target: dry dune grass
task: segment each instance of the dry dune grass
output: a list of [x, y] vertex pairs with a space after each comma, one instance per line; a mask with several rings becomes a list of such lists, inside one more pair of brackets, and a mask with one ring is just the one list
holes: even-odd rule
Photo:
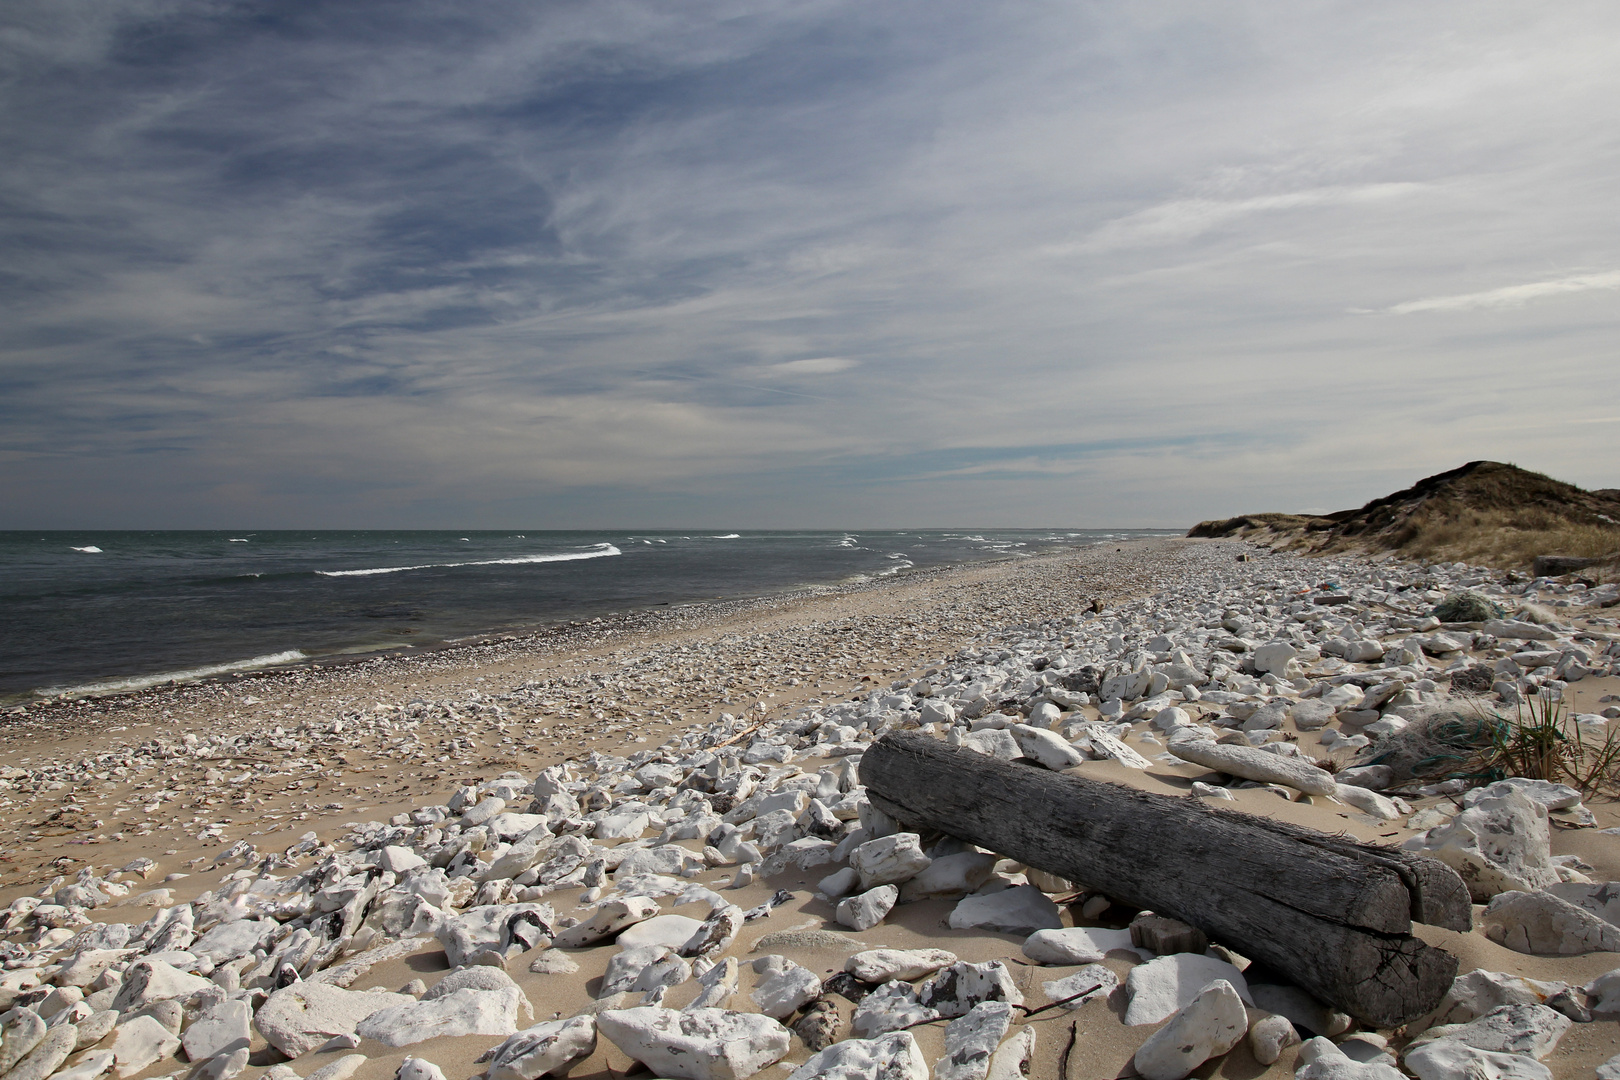
[[1317, 517], [1285, 514], [1255, 514], [1201, 523], [1188, 533], [1196, 537], [1236, 536], [1280, 548], [1316, 553], [1393, 551], [1410, 558], [1437, 561], [1458, 560], [1504, 568], [1528, 568], [1537, 556], [1554, 555], [1613, 560], [1608, 566], [1592, 567], [1589, 576], [1611, 579], [1620, 574], [1620, 493], [1614, 490], [1588, 491], [1506, 463], [1472, 462], [1460, 468], [1422, 480], [1410, 488], [1373, 501], [1360, 508]]

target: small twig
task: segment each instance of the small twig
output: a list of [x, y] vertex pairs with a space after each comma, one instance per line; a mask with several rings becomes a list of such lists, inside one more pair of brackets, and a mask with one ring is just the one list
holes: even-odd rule
[[729, 745], [758, 730], [769, 721], [763, 719], [761, 722], [734, 734], [726, 739], [712, 745], [709, 749], [715, 749]]
[[1078, 1021], [1073, 1021], [1071, 1025], [1068, 1041], [1060, 1056], [1058, 1071], [1059, 1080], [1068, 1080], [1068, 1066], [1071, 1054], [1077, 1042], [1078, 1036]]
[[1090, 995], [1102, 987], [1102, 983], [1099, 982], [1078, 993], [1033, 1009], [1022, 1005], [1016, 1005], [1012, 1007], [1023, 1011], [1025, 1019], [1032, 1017]]

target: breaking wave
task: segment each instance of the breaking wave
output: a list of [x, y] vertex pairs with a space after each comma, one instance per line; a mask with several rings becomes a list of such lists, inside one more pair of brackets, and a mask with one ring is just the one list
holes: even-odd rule
[[307, 658], [305, 653], [295, 649], [251, 658], [244, 660], [155, 674], [95, 682], [69, 687], [52, 688], [36, 691], [40, 696], [76, 696], [133, 691], [172, 682], [186, 682], [221, 674], [290, 664]]
[[496, 565], [517, 565], [584, 560], [622, 555], [621, 550], [611, 544], [599, 544], [594, 550], [570, 553], [524, 556], [498, 559], [332, 571], [314, 571], [319, 576], [336, 577], [369, 576], [427, 569]]

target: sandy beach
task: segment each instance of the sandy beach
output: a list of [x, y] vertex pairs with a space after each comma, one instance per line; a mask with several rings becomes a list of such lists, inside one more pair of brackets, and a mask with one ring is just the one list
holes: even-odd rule
[[[404, 657], [164, 688], [122, 697], [45, 703], [8, 716], [0, 732], [0, 904], [45, 895], [79, 879], [103, 882], [105, 901], [50, 930], [25, 913], [12, 919], [7, 973], [53, 974], [95, 923], [144, 923], [159, 909], [197, 908], [267, 878], [285, 879], [384, 831], [437, 828], [416, 812], [449, 805], [468, 787], [481, 799], [503, 776], [522, 783], [506, 809], [524, 811], [531, 781], [560, 764], [586, 788], [640, 760], [674, 762], [721, 742], [743, 750], [772, 783], [827, 774], [879, 733], [871, 728], [846, 746], [806, 735], [785, 762], [754, 754], [773, 725], [902, 692], [1035, 638], [1077, 655], [1146, 647], [1140, 628], [1161, 619], [1166, 634], [1188, 635], [1189, 590], [1222, 585], [1258, 590], [1326, 577], [1321, 565], [1226, 541], [1140, 541], [1083, 552], [910, 574], [889, 582], [580, 624]], [[747, 911], [786, 889], [792, 898], [742, 927], [723, 954], [742, 961], [741, 985], [729, 1008], [752, 1011], [753, 960], [774, 952], [828, 979], [861, 949], [946, 949], [965, 962], [1003, 961], [1030, 1008], [1046, 1003], [1042, 985], [1079, 970], [1029, 961], [1020, 935], [949, 927], [955, 898], [901, 903], [877, 926], [852, 932], [815, 891], [836, 864], [793, 867], [734, 888], [735, 864], [705, 865], [703, 836], [681, 841], [699, 866], [685, 881]], [[1014, 1023], [1036, 1031], [1029, 1076], [1093, 1078], [1129, 1075], [1132, 1056], [1158, 1026], [1125, 1026], [1120, 993]], [[1227, 783], [1228, 806], [1371, 842], [1397, 844], [1422, 833], [1411, 824], [1435, 805], [1455, 815], [1459, 792], [1412, 797], [1392, 821], [1331, 798]], [[573, 964], [530, 970], [541, 949], [510, 954], [503, 967], [533, 1006], [516, 1027], [591, 1011], [613, 946], [609, 941], [568, 952]], [[1462, 974], [1477, 968], [1579, 986], [1620, 965], [1615, 954], [1525, 955], [1488, 940], [1478, 918], [1470, 934], [1417, 926], [1415, 934], [1458, 957]], [[502, 1038], [470, 1033], [391, 1047], [366, 1037], [290, 1061], [300, 1077], [357, 1052], [361, 1080], [390, 1077], [408, 1056], [433, 1062], [454, 1080], [480, 1073], [476, 1060]], [[1211, 770], [1171, 757], [1145, 716], [1122, 739], [1146, 767], [1107, 756], [1078, 764], [1076, 774], [1184, 798]], [[1593, 883], [1620, 879], [1620, 813], [1608, 799], [1587, 798], [1591, 824], [1553, 823], [1550, 852]], [[377, 958], [348, 988], [397, 991], [418, 979], [431, 986], [450, 969], [445, 947], [430, 934], [393, 956], [382, 932], [366, 938]], [[1559, 1080], [1584, 1078], [1620, 1049], [1620, 1023], [1604, 1018], [1574, 1025], [1544, 1063]], [[1262, 1066], [1244, 1042], [1196, 1073], [1244, 1079], [1290, 1076], [1299, 1063], [1293, 1048]], [[1309, 686], [1378, 665], [1336, 665], [1302, 651], [1303, 674], [1239, 696], [1303, 699]], [[1571, 712], [1599, 716], [1620, 691], [1620, 680], [1594, 661], [1591, 673], [1563, 689]], [[1283, 723], [1275, 733], [1305, 756], [1345, 766], [1360, 748], [1324, 744], [1324, 731]], [[1616, 639], [1608, 609], [1575, 607], [1557, 614], [1590, 652]], [[653, 1076], [605, 1037], [571, 1077]], [[592, 899], [614, 896], [611, 882], [541, 891], [559, 919], [587, 917]], [[1114, 905], [1082, 915], [1083, 897], [1069, 891], [1061, 924], [1124, 927], [1136, 912]], [[1358, 602], [1364, 624], [1427, 608], [1426, 589], [1399, 600]], [[1096, 692], [1082, 705], [1053, 709], [1053, 728], [1110, 721]], [[245, 1075], [252, 1080], [288, 1060], [255, 1028]], [[184, 1053], [172, 1053], [123, 1075], [123, 1080], [190, 1072]], [[945, 1054], [944, 1020], [911, 1029], [929, 1064]], [[898, 727], [926, 725], [926, 691], [890, 707]], [[1216, 723], [1223, 707], [1195, 694], [1175, 698], [1194, 723]], [[597, 811], [651, 796], [633, 783], [582, 807]], [[785, 1058], [759, 1075], [785, 1075], [812, 1054], [797, 1035]], [[663, 895], [661, 913], [705, 918], [701, 900]], [[1145, 957], [1116, 948], [1101, 962], [1122, 979]], [[654, 844], [651, 833], [606, 842], [612, 859]], [[673, 985], [663, 1004], [677, 1009], [697, 994], [696, 980]], [[1374, 581], [1397, 570], [1347, 558]], [[1019, 868], [1001, 865], [1000, 888], [1024, 884]], [[845, 1040], [852, 1003], [834, 997]], [[200, 958], [193, 969], [206, 977], [228, 966]], [[1420, 1030], [1382, 1032], [1396, 1047]], [[1462, 660], [1495, 662], [1482, 650], [1464, 648]], [[510, 887], [495, 903], [529, 903]], [[1417, 669], [1441, 670], [1419, 652]]]

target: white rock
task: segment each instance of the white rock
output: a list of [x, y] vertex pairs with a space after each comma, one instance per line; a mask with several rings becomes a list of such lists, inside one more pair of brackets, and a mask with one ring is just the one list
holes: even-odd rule
[[696, 997], [684, 1007], [683, 1011], [710, 1008], [725, 1008], [738, 988], [739, 964], [735, 957], [725, 957], [697, 979], [700, 989]]
[[1234, 986], [1218, 978], [1202, 989], [1190, 1003], [1176, 1013], [1168, 1023], [1153, 1034], [1136, 1052], [1133, 1062], [1138, 1073], [1147, 1080], [1182, 1080], [1206, 1060], [1223, 1055], [1237, 1045], [1248, 1032], [1247, 1013]]
[[1022, 949], [1025, 956], [1038, 963], [1050, 965], [1068, 965], [1099, 963], [1109, 951], [1129, 950], [1144, 960], [1151, 959], [1152, 953], [1134, 947], [1129, 929], [1116, 930], [1092, 927], [1074, 927], [1041, 930], [1027, 938]]
[[[805, 1005], [821, 996], [821, 981], [813, 971], [777, 955], [756, 961], [756, 969], [770, 972], [749, 995], [762, 1014], [779, 1021], [785, 1020]], [[761, 963], [772, 962], [768, 968], [762, 968]]]
[[1250, 984], [1249, 996], [1259, 1009], [1284, 1016], [1300, 1031], [1330, 1038], [1336, 1037], [1349, 1030], [1353, 1022], [1349, 1016], [1325, 1006], [1305, 991], [1293, 985], [1263, 984]]
[[279, 924], [272, 919], [239, 919], [215, 926], [193, 943], [188, 950], [195, 956], [209, 958], [215, 966], [247, 955], [260, 946], [279, 929]]
[[1041, 930], [1061, 927], [1060, 914], [1055, 904], [1034, 885], [1021, 885], [995, 893], [964, 897], [952, 910], [948, 923], [951, 929], [985, 929], [1020, 935], [1028, 935]]
[[1501, 1006], [1467, 1023], [1438, 1026], [1422, 1032], [1408, 1047], [1408, 1052], [1419, 1044], [1440, 1039], [1455, 1040], [1480, 1050], [1531, 1056], [1539, 1060], [1548, 1057], [1574, 1021], [1557, 1011], [1542, 1004], [1513, 1004]]
[[463, 812], [461, 822], [464, 828], [471, 828], [483, 824], [492, 819], [503, 811], [506, 805], [505, 800], [498, 797], [491, 796], [482, 800], [472, 807]]
[[631, 926], [619, 934], [616, 943], [623, 949], [639, 948], [651, 945], [660, 945], [678, 951], [706, 924], [702, 921], [681, 915], [668, 914], [656, 916]]
[[368, 1060], [364, 1054], [348, 1054], [317, 1069], [308, 1076], [305, 1080], [349, 1080]]
[[1241, 972], [1231, 964], [1199, 954], [1178, 953], [1160, 957], [1131, 969], [1126, 978], [1126, 990], [1129, 1000], [1124, 1020], [1127, 1025], [1153, 1024], [1165, 1019], [1189, 1005], [1207, 985], [1221, 979], [1231, 986], [1243, 1002], [1252, 1003], [1247, 984]]
[[434, 999], [424, 999], [381, 1009], [364, 1018], [355, 1028], [359, 1037], [373, 1039], [391, 1047], [404, 1047], [430, 1038], [469, 1035], [509, 1036], [517, 1031], [517, 1017], [521, 992], [514, 986], [496, 990], [460, 989]]
[[1470, 790], [1463, 794], [1462, 801], [1465, 808], [1473, 806], [1484, 800], [1503, 797], [1510, 791], [1515, 791], [1529, 799], [1542, 805], [1549, 811], [1573, 808], [1581, 803], [1582, 796], [1580, 791], [1568, 785], [1548, 781], [1516, 777], [1512, 777]]
[[378, 856], [378, 865], [382, 870], [401, 876], [427, 865], [427, 861], [407, 847], [391, 845], [382, 848]]
[[916, 980], [957, 962], [957, 955], [944, 950], [936, 949], [909, 950], [875, 949], [855, 953], [846, 959], [844, 970], [859, 980], [869, 983], [886, 983], [896, 979], [908, 982]]
[[1170, 742], [1169, 752], [1179, 758], [1219, 772], [1263, 783], [1275, 783], [1290, 787], [1311, 795], [1332, 795], [1337, 787], [1331, 774], [1301, 759], [1284, 757], [1252, 747], [1197, 740], [1182, 740]]
[[1500, 798], [1483, 799], [1459, 813], [1448, 823], [1403, 843], [1401, 847], [1433, 856], [1455, 869], [1462, 878], [1475, 902], [1484, 904], [1497, 894], [1508, 890], [1527, 892], [1544, 888], [1560, 879], [1551, 861], [1546, 807], [1513, 790]]
[[115, 1072], [120, 1077], [130, 1076], [142, 1071], [161, 1059], [172, 1056], [180, 1047], [181, 1039], [152, 1016], [142, 1015], [118, 1025], [110, 1048], [115, 1056]]
[[252, 1011], [247, 1001], [230, 999], [209, 1007], [184, 1030], [183, 1045], [189, 1061], [198, 1062], [250, 1046]]
[[817, 890], [830, 901], [836, 901], [853, 892], [859, 885], [860, 876], [853, 868], [845, 867], [818, 881]]
[[43, 1040], [47, 1033], [47, 1025], [31, 1008], [21, 1006], [13, 1008], [0, 1016], [0, 1075], [4, 1075]]
[[[48, 1031], [44, 1037], [5, 1074], [8, 1080], [44, 1080], [56, 1072], [74, 1048], [77, 1036], [72, 1024], [63, 1024]], [[119, 1075], [130, 1075], [128, 1070]], [[172, 1037], [164, 1028], [165, 1035]]]
[[1282, 1015], [1270, 1014], [1259, 1019], [1250, 1027], [1249, 1034], [1251, 1053], [1260, 1064], [1268, 1066], [1278, 1061], [1286, 1048], [1301, 1043], [1301, 1037], [1288, 1019]]
[[789, 1076], [788, 1080], [930, 1080], [926, 1060], [911, 1033], [907, 1031], [896, 1032], [871, 1039], [851, 1039], [838, 1042], [815, 1054]]
[[1059, 771], [1076, 766], [1087, 759], [1080, 752], [1052, 731], [1025, 724], [1015, 724], [1006, 729], [1016, 742], [1022, 756], [1036, 761], [1050, 769]]
[[863, 998], [856, 1008], [851, 1021], [851, 1029], [857, 1038], [868, 1039], [935, 1019], [941, 1015], [939, 1011], [920, 1002], [916, 988], [906, 982], [895, 980], [886, 983]]
[[577, 1016], [569, 1019], [541, 1023], [511, 1035], [495, 1048], [487, 1072], [488, 1080], [537, 1080], [541, 1076], [564, 1073], [570, 1065], [591, 1055], [597, 1046], [597, 1032], [595, 1019], [589, 1016]]
[[631, 896], [623, 899], [606, 901], [598, 904], [588, 916], [576, 925], [562, 930], [555, 935], [552, 943], [559, 948], [578, 948], [601, 941], [637, 923], [645, 921], [659, 914], [661, 909], [656, 900], [640, 896]]
[[[1434, 1013], [1437, 1024], [1459, 1024], [1486, 1014], [1503, 1005], [1516, 1004], [1541, 1004], [1568, 987], [1566, 983], [1531, 980], [1505, 973], [1476, 969], [1456, 978]], [[1620, 992], [1620, 977], [1615, 982], [1615, 989]], [[1620, 994], [1614, 1004], [1620, 1008]]]
[[1004, 729], [996, 728], [988, 728], [980, 730], [971, 731], [961, 736], [961, 746], [982, 754], [1010, 761], [1023, 756], [1021, 748], [1011, 734]]
[[1042, 982], [1042, 988], [1049, 1002], [1067, 1002], [1062, 1007], [1070, 1011], [1077, 1010], [1089, 1001], [1109, 996], [1119, 983], [1118, 976], [1100, 963], [1086, 964], [1075, 972], [1061, 979]]
[[[603, 976], [598, 996], [604, 998], [636, 989], [641, 982], [644, 975], [657, 966], [677, 958], [674, 950], [664, 945], [653, 944], [622, 949], [610, 958]], [[643, 989], [652, 989], [650, 985]]]
[[1549, 641], [1556, 640], [1557, 634], [1550, 629], [1539, 624], [1515, 620], [1487, 620], [1483, 627], [1483, 632], [1494, 637], [1521, 640], [1534, 640]]
[[1531, 1057], [1480, 1050], [1455, 1040], [1441, 1039], [1423, 1045], [1406, 1053], [1404, 1059], [1406, 1069], [1421, 1080], [1551, 1080], [1552, 1072]]
[[1305, 1041], [1301, 1046], [1299, 1054], [1300, 1065], [1295, 1072], [1295, 1080], [1405, 1080], [1404, 1074], [1392, 1066], [1381, 1063], [1363, 1063], [1353, 1060], [1325, 1037], [1318, 1036]]
[[91, 1051], [83, 1057], [77, 1065], [59, 1070], [53, 1074], [52, 1080], [96, 1080], [107, 1073], [114, 1066], [115, 1056], [111, 1050]]
[[992, 1057], [986, 1080], [1022, 1080], [1031, 1075], [1037, 1033], [1033, 1027], [1026, 1026], [1020, 1029], [1000, 1047]]
[[147, 959], [134, 962], [126, 972], [111, 1007], [123, 1015], [157, 1001], [189, 997], [200, 991], [213, 988], [214, 984], [208, 980], [179, 970], [161, 961]]
[[1598, 951], [1620, 952], [1620, 928], [1599, 918], [1590, 912], [1550, 893], [1507, 891], [1493, 897], [1483, 914], [1482, 921], [1486, 938], [1517, 952], [1538, 954], [1577, 955]]
[[322, 1045], [335, 1036], [355, 1034], [357, 1024], [380, 1009], [415, 1002], [411, 996], [378, 991], [356, 992], [326, 984], [302, 981], [275, 991], [255, 1013], [254, 1025], [272, 1046], [289, 1058], [296, 1058]]
[[1016, 1005], [1022, 1004], [1023, 998], [1004, 961], [994, 960], [981, 963], [958, 962], [942, 969], [917, 988], [917, 998], [924, 1007], [932, 1009], [942, 1016], [955, 1017], [964, 1015], [980, 1002], [1001, 1001]]
[[850, 857], [850, 866], [861, 875], [860, 887], [863, 892], [881, 885], [902, 883], [914, 877], [928, 867], [931, 861], [923, 851], [917, 833], [899, 832], [891, 835], [868, 841], [856, 847]]
[[554, 913], [548, 904], [511, 904], [483, 905], [470, 908], [460, 915], [447, 919], [435, 932], [436, 938], [444, 948], [450, 967], [463, 967], [474, 954], [486, 949], [500, 951], [510, 947], [521, 950], [521, 944], [514, 945], [508, 934], [509, 929], [518, 919], [531, 917], [549, 926]]
[[1596, 1074], [1597, 1080], [1620, 1080], [1620, 1054], [1617, 1054], [1596, 1067]]
[[1384, 820], [1399, 820], [1402, 815], [1393, 802], [1388, 798], [1366, 788], [1342, 784], [1336, 784], [1333, 797], [1374, 817]]
[[917, 875], [904, 883], [899, 894], [906, 903], [929, 899], [954, 899], [975, 891], [988, 881], [998, 860], [996, 855], [975, 851], [965, 851], [935, 859]]
[[993, 1054], [1005, 1036], [1012, 1021], [1012, 1006], [1004, 1001], [982, 1002], [948, 1024], [945, 1031], [945, 1055], [935, 1064], [934, 1080], [985, 1080]]
[[876, 887], [842, 901], [836, 906], [835, 915], [837, 922], [858, 932], [866, 930], [881, 923], [897, 902], [900, 890], [893, 884]]
[[419, 1058], [407, 1057], [402, 1062], [395, 1074], [395, 1080], [446, 1080], [445, 1074], [436, 1064]]
[[1113, 735], [1100, 731], [1093, 731], [1077, 741], [1077, 745], [1082, 742], [1101, 758], [1111, 759], [1126, 767], [1142, 770], [1149, 770], [1152, 763]]
[[642, 1007], [623, 1010], [607, 1010], [597, 1015], [598, 1031], [627, 1055], [645, 1065], [656, 1075], [694, 1080], [740, 1080], [785, 1057], [791, 1043], [791, 1033], [775, 1020], [760, 1015], [709, 1008], [683, 1012], [653, 1007]]

